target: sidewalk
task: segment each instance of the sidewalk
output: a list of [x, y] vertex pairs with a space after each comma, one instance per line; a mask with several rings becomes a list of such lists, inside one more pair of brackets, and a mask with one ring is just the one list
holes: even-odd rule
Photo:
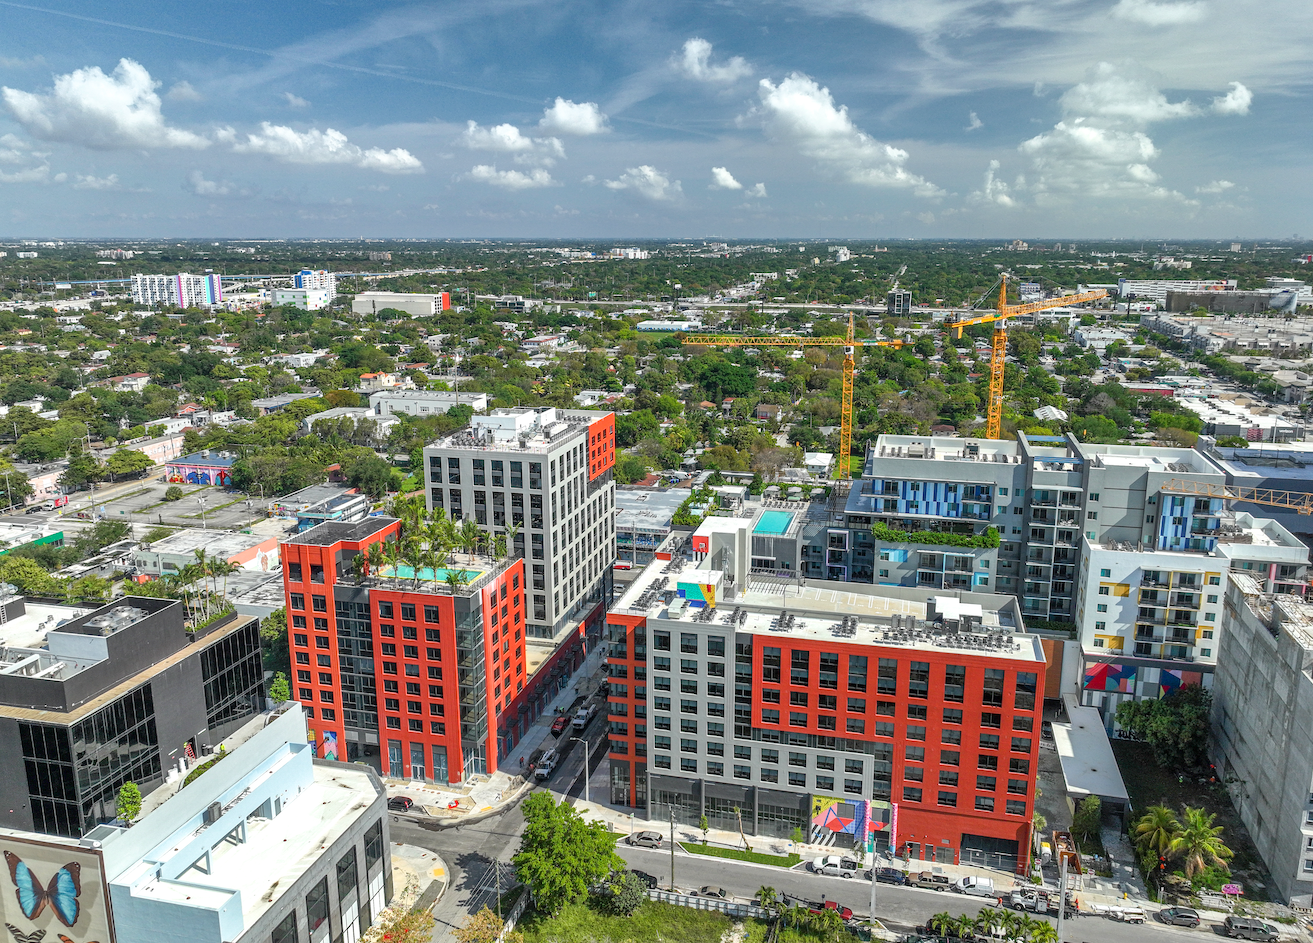
[[406, 796], [416, 803], [413, 810], [454, 824], [470, 816], [489, 813], [519, 797], [528, 783], [522, 773], [534, 751], [556, 745], [559, 739], [552, 736], [550, 728], [557, 716], [556, 709], [566, 709], [579, 694], [592, 694], [605, 676], [605, 646], [600, 644], [589, 655], [567, 685], [527, 731], [511, 755], [503, 760], [505, 767], [490, 775], [475, 775], [462, 785], [447, 785], [383, 778], [389, 797]]
[[[668, 841], [670, 837], [669, 820], [648, 820], [642, 817], [643, 811], [609, 805], [607, 801], [610, 795], [609, 770], [603, 766], [592, 774], [589, 784], [591, 803], [579, 802], [576, 807], [590, 820], [599, 818], [621, 835], [621, 841], [631, 833], [646, 830], [658, 831]], [[894, 867], [907, 873], [926, 871], [944, 875], [953, 881], [966, 876], [990, 877], [1001, 893], [1008, 893], [1015, 887], [1035, 887], [1026, 877], [1009, 871], [981, 866], [949, 864], [876, 855], [875, 861], [865, 860], [865, 867]], [[1138, 906], [1156, 911], [1161, 905], [1149, 900], [1137, 876], [1133, 883], [1127, 880], [1131, 895], [1124, 900], [1118, 882], [1127, 879], [1120, 873], [1116, 879], [1101, 878], [1088, 874], [1083, 876], [1081, 887], [1075, 893], [1083, 911], [1096, 907]], [[748, 834], [745, 839], [754, 851], [774, 855], [799, 854], [802, 860], [795, 870], [804, 869], [810, 860], [824, 855], [853, 852], [826, 845], [796, 844], [789, 839]], [[712, 828], [707, 833], [708, 846], [743, 849], [743, 840], [737, 831]], [[677, 841], [701, 844], [703, 835], [696, 827], [677, 823], [675, 829]], [[732, 866], [771, 868], [775, 867], [734, 861]], [[1057, 880], [1046, 880], [1044, 886], [1056, 891]], [[1113, 851], [1114, 857], [1123, 861], [1119, 852]]]

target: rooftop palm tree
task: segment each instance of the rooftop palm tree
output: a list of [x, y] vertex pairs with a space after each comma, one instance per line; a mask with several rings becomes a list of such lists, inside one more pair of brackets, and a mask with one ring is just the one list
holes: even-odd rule
[[[509, 549], [512, 554], [515, 553], [515, 540], [522, 526], [517, 524], [513, 524], [507, 527], [505, 537], [505, 547]], [[504, 550], [502, 555], [506, 555]]]
[[459, 569], [448, 569], [445, 579], [451, 592], [455, 594], [462, 586], [467, 585], [470, 581], [467, 571]]
[[1183, 819], [1180, 830], [1172, 840], [1169, 847], [1171, 856], [1182, 861], [1186, 878], [1191, 878], [1208, 867], [1215, 866], [1225, 871], [1229, 870], [1227, 860], [1233, 857], [1233, 852], [1220, 840], [1224, 827], [1214, 825], [1216, 814], [1211, 814], [1200, 808], [1185, 807], [1183, 811]]
[[1181, 825], [1175, 813], [1170, 809], [1161, 805], [1147, 807], [1145, 814], [1134, 824], [1133, 839], [1138, 849], [1151, 851], [1158, 855], [1165, 855], [1171, 847], [1172, 840], [1180, 831]]
[[472, 520], [466, 519], [462, 523], [457, 534], [457, 541], [460, 548], [468, 554], [471, 564], [484, 533]]
[[946, 937], [957, 936], [958, 920], [947, 912], [940, 912], [927, 919], [926, 926], [938, 935]]

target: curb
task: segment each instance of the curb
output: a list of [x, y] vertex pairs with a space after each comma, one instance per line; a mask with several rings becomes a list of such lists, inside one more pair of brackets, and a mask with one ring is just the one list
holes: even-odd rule
[[494, 808], [476, 813], [460, 819], [447, 822], [432, 816], [393, 812], [394, 817], [404, 818], [427, 830], [436, 831], [444, 831], [484, 821], [489, 818], [503, 814], [514, 806], [526, 792], [535, 787], [533, 782], [525, 782], [518, 791]]

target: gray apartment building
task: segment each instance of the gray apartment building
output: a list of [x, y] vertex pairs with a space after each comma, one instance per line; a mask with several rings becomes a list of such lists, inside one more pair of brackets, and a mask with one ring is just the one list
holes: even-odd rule
[[1259, 582], [1246, 574], [1231, 573], [1226, 590], [1226, 603], [1230, 618], [1222, 639], [1213, 688], [1213, 760], [1231, 799], [1272, 878], [1269, 888], [1292, 906], [1313, 907], [1313, 677], [1313, 606], [1299, 596], [1267, 594]]
[[134, 781], [148, 795], [189, 750], [200, 756], [265, 706], [258, 619], [238, 615], [197, 632], [185, 629], [183, 603], [173, 600], [126, 596], [99, 608], [50, 606], [9, 594], [1, 597], [0, 652], [0, 791], [11, 800], [0, 814], [0, 827], [75, 837], [116, 817], [115, 798], [123, 782]]
[[1201, 454], [1192, 450], [1082, 444], [1073, 437], [1028, 436], [1023, 433], [1010, 441], [931, 436], [882, 435], [868, 450], [861, 480], [853, 484], [844, 509], [829, 522], [809, 521], [805, 527], [803, 573], [806, 577], [936, 589], [1006, 593], [1017, 596], [1026, 618], [1074, 622], [1081, 540], [1149, 542], [1161, 549], [1203, 548], [1208, 536], [1190, 533], [1191, 525], [1171, 522], [1192, 519], [1195, 496], [1172, 495], [1178, 508], [1160, 522], [1154, 511], [1160, 487], [1168, 481], [1223, 485], [1226, 474]]
[[558, 641], [584, 624], [600, 633], [612, 583], [612, 568], [616, 559], [614, 457], [614, 412], [544, 408], [514, 408], [474, 417], [468, 427], [425, 448], [426, 501], [430, 510], [442, 507], [452, 520], [473, 521], [491, 535], [507, 536], [526, 561], [528, 586], [526, 638]]

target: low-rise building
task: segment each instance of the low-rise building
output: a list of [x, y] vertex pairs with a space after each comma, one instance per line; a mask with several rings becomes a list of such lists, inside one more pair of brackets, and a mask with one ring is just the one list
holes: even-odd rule
[[375, 315], [386, 309], [393, 309], [416, 317], [432, 316], [451, 308], [449, 292], [433, 293], [429, 294], [374, 291], [368, 291], [356, 294], [352, 300], [352, 312], [356, 315]]
[[196, 552], [203, 550], [210, 560], [222, 560], [245, 569], [269, 572], [279, 569], [279, 538], [258, 534], [185, 528], [150, 544], [143, 544], [134, 555], [134, 563], [141, 575], [154, 578], [165, 575], [177, 575], [184, 567], [197, 562]]
[[369, 394], [369, 404], [376, 416], [399, 414], [419, 416], [445, 413], [456, 405], [469, 405], [476, 413], [487, 411], [489, 399], [486, 393], [468, 393], [422, 390], [383, 389]]
[[658, 547], [664, 542], [671, 532], [673, 515], [688, 496], [687, 490], [670, 490], [647, 487], [619, 486], [615, 494], [616, 502], [615, 523], [617, 560], [637, 566], [644, 566], [651, 562]]
[[278, 412], [292, 403], [300, 400], [318, 397], [321, 393], [317, 390], [304, 392], [286, 393], [274, 396], [255, 399], [251, 400], [251, 405], [258, 417]]
[[226, 486], [231, 482], [232, 467], [237, 460], [237, 455], [230, 452], [205, 449], [198, 452], [180, 456], [167, 462], [165, 466], [166, 477], [170, 482], [207, 485], [211, 484]]
[[275, 307], [289, 305], [304, 310], [314, 311], [326, 308], [331, 302], [334, 296], [327, 289], [317, 288], [274, 288], [272, 292], [272, 303]]

